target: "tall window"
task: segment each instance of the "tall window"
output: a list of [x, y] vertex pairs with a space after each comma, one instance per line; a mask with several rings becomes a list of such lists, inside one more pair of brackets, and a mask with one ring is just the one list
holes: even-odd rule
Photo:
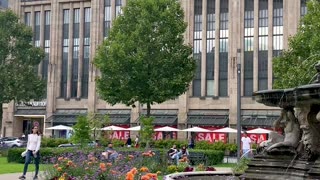
[[228, 0], [224, 0], [220, 2], [220, 32], [219, 51], [219, 96], [228, 96], [228, 33], [229, 35], [228, 26]]
[[105, 3], [104, 18], [104, 37], [108, 37], [111, 25], [111, 0], [105, 0], [104, 3]]
[[273, 56], [279, 56], [283, 48], [283, 0], [274, 0], [273, 3]]
[[209, 96], [213, 96], [214, 94], [214, 62], [215, 42], [215, 0], [207, 0], [207, 37], [206, 66], [206, 95]]
[[35, 12], [34, 25], [34, 44], [36, 47], [40, 47], [40, 12]]
[[[38, 11], [34, 13], [34, 33], [33, 31], [34, 35], [33, 38], [34, 42], [34, 46], [36, 47], [40, 47], [40, 11]], [[38, 66], [35, 66], [35, 73], [38, 74]]]
[[60, 93], [61, 97], [62, 97], [66, 98], [67, 92], [67, 83], [68, 67], [68, 63], [69, 45], [69, 26], [70, 20], [69, 16], [70, 14], [70, 10], [66, 9], [64, 10], [63, 11], [63, 39], [62, 52], [63, 50], [62, 59], [62, 65], [61, 84], [61, 91]]
[[74, 9], [73, 18], [73, 50], [72, 69], [72, 73], [71, 92], [71, 98], [77, 97], [77, 91], [78, 77], [78, 73], [79, 55], [79, 43], [80, 43], [79, 39], [79, 35], [80, 17], [80, 9]]
[[268, 88], [268, 38], [268, 0], [260, 0], [259, 3], [259, 41], [258, 62], [258, 89], [260, 90], [264, 90]]
[[301, 0], [300, 7], [300, 14], [301, 12], [300, 16], [303, 17], [307, 12], [307, 0]]
[[31, 25], [31, 13], [30, 12], [26, 12], [24, 17], [24, 21], [26, 25], [30, 27]]
[[116, 0], [116, 6], [115, 4], [116, 10], [116, 17], [121, 14], [122, 14], [122, 8], [121, 10], [122, 4], [122, 0]]
[[44, 43], [45, 57], [43, 61], [42, 76], [43, 79], [47, 79], [48, 73], [49, 56], [50, 50], [50, 26], [51, 16], [50, 11], [45, 11], [45, 15], [44, 36]]
[[244, 86], [244, 96], [252, 96], [253, 90], [253, 50], [254, 42], [253, 44], [254, 38], [254, 0], [245, 0], [244, 24]]
[[201, 95], [201, 63], [202, 37], [202, 0], [195, 0], [194, 5], [194, 50], [193, 52], [194, 58], [196, 61], [197, 62], [196, 75], [193, 81], [193, 96], [200, 97]]
[[89, 67], [90, 49], [90, 31], [91, 13], [91, 8], [85, 8], [84, 27], [84, 33], [83, 58], [84, 56], [83, 63], [82, 78], [82, 82], [81, 93], [82, 91], [81, 97], [86, 98], [88, 97], [88, 87], [89, 71]]

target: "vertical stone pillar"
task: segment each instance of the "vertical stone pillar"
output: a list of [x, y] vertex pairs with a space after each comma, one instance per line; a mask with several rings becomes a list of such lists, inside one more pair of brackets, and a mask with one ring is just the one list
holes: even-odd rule
[[294, 35], [297, 31], [299, 23], [300, 17], [300, 2], [302, 1], [283, 0], [283, 47], [284, 49], [288, 49], [288, 40], [290, 36]]
[[258, 38], [259, 30], [259, 0], [254, 0], [254, 39], [253, 58], [253, 92], [258, 91], [258, 59], [259, 41], [259, 36]]
[[241, 67], [241, 98], [244, 94], [244, 19], [245, 5], [245, 1], [240, 0], [239, 5], [240, 13], [240, 17], [239, 24], [240, 22], [239, 29], [239, 34], [240, 38], [238, 38], [238, 47], [240, 47], [241, 51], [240, 57]]
[[202, 51], [201, 58], [201, 95], [202, 97], [206, 96], [206, 55], [207, 47], [206, 49], [207, 43], [206, 45], [207, 23], [207, 0], [203, 0], [202, 3], [202, 38], [201, 44], [202, 42], [202, 46], [201, 53]]
[[73, 36], [74, 18], [74, 12], [73, 3], [70, 3], [69, 21], [69, 44], [68, 63], [67, 63], [68, 65], [67, 70], [68, 68], [67, 79], [67, 93], [66, 99], [68, 99], [69, 100], [71, 96], [72, 77], [72, 73], [73, 57], [73, 47], [74, 41]]
[[219, 94], [219, 53], [220, 29], [220, 0], [216, 0], [215, 3], [215, 23], [215, 45], [214, 62], [214, 96], [218, 96]]
[[103, 24], [103, 20], [104, 16], [102, 15], [104, 4], [103, 6], [103, 1], [99, 0], [92, 0], [91, 3], [91, 16], [92, 14], [91, 20], [90, 27], [91, 25], [90, 34], [90, 63], [89, 70], [88, 101], [88, 111], [90, 112], [94, 112], [97, 110], [95, 109], [97, 100], [96, 85], [95, 79], [98, 73], [98, 71], [94, 65], [92, 64], [96, 51], [97, 47], [102, 43], [103, 39]]
[[[60, 11], [60, 5], [58, 0], [53, 0], [51, 3], [50, 37], [50, 54], [48, 70], [47, 91], [46, 117], [44, 119], [44, 128], [52, 126], [52, 124], [46, 122], [46, 119], [51, 117], [55, 110], [56, 98], [60, 96], [60, 83], [61, 77], [62, 57], [61, 53], [62, 45], [62, 26], [63, 20], [62, 11]], [[46, 130], [43, 135], [48, 136], [52, 135], [52, 130]]]
[[[192, 44], [193, 42], [194, 16], [194, 0], [181, 0], [181, 6], [184, 11], [185, 15], [184, 20], [186, 21], [184, 22], [189, 22], [187, 29], [184, 35], [186, 44]], [[192, 86], [190, 86], [189, 91], [188, 91], [183, 94], [179, 96], [178, 107], [178, 115], [177, 113], [178, 121], [177, 128], [179, 129], [183, 129], [187, 128], [187, 123], [188, 105], [189, 96], [191, 95]], [[178, 134], [177, 138], [180, 139], [186, 139], [187, 132], [179, 132], [176, 134]]]
[[83, 71], [84, 51], [84, 21], [85, 15], [83, 2], [80, 2], [80, 17], [79, 34], [79, 59], [78, 63], [79, 63], [78, 69], [77, 94], [77, 99], [80, 99], [82, 94], [82, 87], [81, 89], [82, 83], [82, 79], [83, 79], [82, 75]]
[[273, 77], [272, 67], [273, 51], [273, 1], [268, 1], [268, 89], [272, 89]]
[[[229, 124], [230, 126], [234, 126], [236, 125], [238, 121], [237, 116], [237, 100], [238, 90], [241, 94], [241, 89], [242, 88], [238, 89], [237, 85], [238, 85], [237, 79], [238, 75], [237, 70], [238, 55], [237, 50], [241, 48], [243, 33], [242, 27], [243, 21], [243, 17], [241, 16], [242, 10], [243, 9], [241, 0], [236, 0], [232, 1], [229, 1], [229, 37], [229, 53], [228, 57], [229, 63], [228, 77], [229, 83], [228, 82], [229, 96]], [[229, 136], [232, 140], [235, 137]]]
[[111, 0], [111, 20], [112, 18], [111, 24], [111, 28], [113, 26], [113, 22], [116, 17], [116, 0]]
[[[44, 37], [45, 17], [44, 5], [41, 5], [40, 18], [40, 47], [43, 48], [44, 48]], [[43, 65], [43, 60], [39, 63], [38, 68], [38, 76], [41, 77], [42, 77]]]

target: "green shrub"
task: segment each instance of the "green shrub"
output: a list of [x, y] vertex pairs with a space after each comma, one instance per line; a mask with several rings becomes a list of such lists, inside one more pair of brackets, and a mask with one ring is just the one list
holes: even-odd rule
[[230, 151], [230, 153], [236, 153], [237, 151], [237, 145], [235, 144], [227, 144], [227, 145], [226, 149]]
[[8, 150], [6, 147], [5, 149], [1, 149], [0, 152], [0, 157], [7, 157], [8, 155]]
[[[51, 157], [56, 156], [65, 152], [73, 152], [74, 150], [74, 148], [41, 148], [40, 153], [41, 161], [42, 163], [47, 160]], [[25, 159], [21, 157], [21, 153], [27, 149], [23, 148], [11, 148], [13, 149], [9, 149], [7, 159], [8, 162], [11, 162], [24, 163]]]
[[113, 146], [116, 147], [123, 147], [125, 143], [125, 141], [123, 140], [114, 139], [113, 141], [112, 139]]
[[49, 138], [43, 137], [41, 141], [41, 147], [58, 147], [58, 145], [62, 144], [66, 144], [71, 142], [67, 139], [63, 138]]
[[154, 146], [155, 148], [159, 148], [170, 149], [174, 144], [177, 145], [178, 148], [180, 148], [184, 145], [188, 146], [187, 145], [187, 141], [182, 141], [171, 139], [169, 140], [158, 140], [154, 141]]
[[233, 172], [238, 174], [239, 173], [241, 174], [245, 172], [245, 171], [248, 167], [248, 165], [250, 161], [250, 159], [244, 158], [240, 159], [240, 162], [234, 167], [233, 168]]
[[177, 166], [177, 171], [180, 172], [184, 172], [185, 168], [189, 166], [189, 164], [185, 162], [180, 162]]
[[178, 171], [178, 169], [176, 165], [171, 165], [167, 167], [167, 171], [169, 174], [174, 173]]
[[195, 152], [204, 153], [207, 159], [207, 165], [213, 165], [217, 164], [222, 163], [224, 156], [224, 151], [209, 150], [205, 150], [191, 149], [193, 150], [189, 150], [189, 152]]
[[[79, 149], [75, 148], [41, 148], [40, 152], [41, 158], [41, 162], [44, 163], [49, 163], [51, 157], [55, 157], [60, 156], [64, 153], [73, 153], [77, 150]], [[222, 162], [224, 155], [225, 154], [221, 151], [209, 150], [203, 150], [191, 149], [190, 152], [200, 152], [204, 153], [207, 157], [207, 161], [208, 165], [212, 165], [217, 164]], [[21, 157], [21, 153], [26, 150], [24, 149], [26, 148], [11, 148], [13, 149], [9, 149], [7, 158], [8, 162], [11, 162], [24, 163], [24, 158]], [[154, 150], [159, 161], [159, 163], [166, 162], [168, 157], [167, 158], [167, 153], [168, 149], [154, 149]], [[122, 148], [116, 148], [117, 151], [121, 154], [128, 154], [132, 152], [143, 152], [146, 150], [144, 149], [128, 148], [124, 147]], [[104, 151], [104, 148], [92, 148], [88, 147], [86, 148], [81, 150], [85, 152], [98, 152]]]

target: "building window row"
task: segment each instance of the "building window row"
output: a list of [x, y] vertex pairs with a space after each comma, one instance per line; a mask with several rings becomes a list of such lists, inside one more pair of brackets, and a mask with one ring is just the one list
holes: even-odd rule
[[60, 96], [63, 97], [67, 97], [67, 86], [68, 70], [68, 66], [69, 48], [69, 36], [70, 14], [70, 10], [68, 9], [64, 9], [63, 12], [63, 33], [62, 54], [61, 80], [60, 90]]
[[91, 14], [91, 8], [85, 8], [85, 12], [84, 29], [84, 35], [83, 54], [83, 63], [82, 74], [81, 93], [82, 91], [81, 96], [83, 98], [88, 98], [88, 89], [89, 71], [90, 53], [90, 32]]
[[300, 3], [300, 16], [303, 17], [307, 12], [307, 1], [309, 0], [301, 0]]
[[279, 56], [283, 48], [283, 0], [273, 0], [273, 56]]
[[[35, 68], [35, 73], [37, 73], [42, 79], [46, 81], [48, 76], [48, 68], [50, 53], [50, 33], [51, 15], [51, 11], [47, 10], [43, 12], [39, 11], [36, 11], [32, 13], [30, 12], [25, 12], [24, 15], [24, 22], [25, 24], [33, 29], [33, 43], [35, 47], [40, 47], [44, 48], [45, 56], [41, 63], [37, 66]], [[41, 28], [43, 28], [44, 34], [43, 32], [43, 37], [41, 37]], [[44, 24], [41, 23], [43, 20]], [[45, 91], [45, 95], [46, 97], [46, 93]], [[44, 15], [40, 14], [43, 13]]]
[[195, 0], [194, 3], [194, 27], [193, 54], [195, 60], [197, 65], [195, 77], [193, 81], [193, 96], [200, 97], [201, 95], [201, 63], [202, 63], [201, 59], [202, 53], [201, 55], [202, 49], [202, 0]]
[[258, 16], [259, 24], [258, 45], [258, 50], [259, 48], [258, 55], [258, 90], [261, 90], [268, 89], [268, 18], [269, 20], [268, 13], [268, 0], [259, 0], [259, 18]]
[[219, 48], [219, 77], [218, 88], [219, 86], [218, 94], [221, 98], [222, 97], [228, 96], [228, 52], [229, 46], [228, 42], [229, 28], [229, 0], [222, 0], [224, 1], [220, 1], [220, 27]]
[[[64, 98], [88, 98], [88, 85], [89, 73], [90, 51], [90, 34], [91, 12], [91, 8], [85, 8], [83, 9], [73, 9], [72, 13], [71, 10], [67, 9], [63, 10], [63, 17], [64, 21], [62, 29], [63, 33], [62, 57], [61, 86], [61, 92], [60, 96]], [[83, 32], [79, 29], [82, 28]], [[72, 15], [72, 17], [69, 16]]]
[[207, 1], [207, 33], [207, 37], [206, 66], [206, 96], [214, 96], [214, 71], [215, 43], [215, 16], [216, 18], [215, 9], [215, 0], [210, 0], [212, 1]]
[[253, 90], [253, 60], [254, 40], [254, 0], [245, 0], [244, 22], [244, 68], [243, 70], [244, 74], [243, 95], [246, 96], [252, 96]]

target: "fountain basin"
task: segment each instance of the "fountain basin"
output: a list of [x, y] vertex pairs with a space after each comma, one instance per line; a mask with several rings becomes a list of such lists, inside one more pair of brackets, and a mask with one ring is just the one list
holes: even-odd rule
[[265, 90], [254, 92], [253, 95], [254, 96], [256, 101], [260, 103], [264, 104], [268, 106], [279, 107], [279, 105], [284, 96], [284, 90], [279, 89], [276, 89], [272, 90]]
[[253, 95], [255, 97], [256, 101], [263, 104], [267, 106], [278, 107], [294, 107], [298, 105], [296, 104], [320, 104], [320, 84], [310, 84], [306, 85], [300, 86], [296, 88], [286, 89], [281, 89], [265, 90], [254, 92]]
[[202, 171], [188, 172], [184, 172], [171, 174], [164, 176], [164, 180], [213, 180], [211, 179], [220, 180], [237, 180], [240, 178], [238, 177], [233, 175], [233, 173], [230, 169], [230, 171]]

